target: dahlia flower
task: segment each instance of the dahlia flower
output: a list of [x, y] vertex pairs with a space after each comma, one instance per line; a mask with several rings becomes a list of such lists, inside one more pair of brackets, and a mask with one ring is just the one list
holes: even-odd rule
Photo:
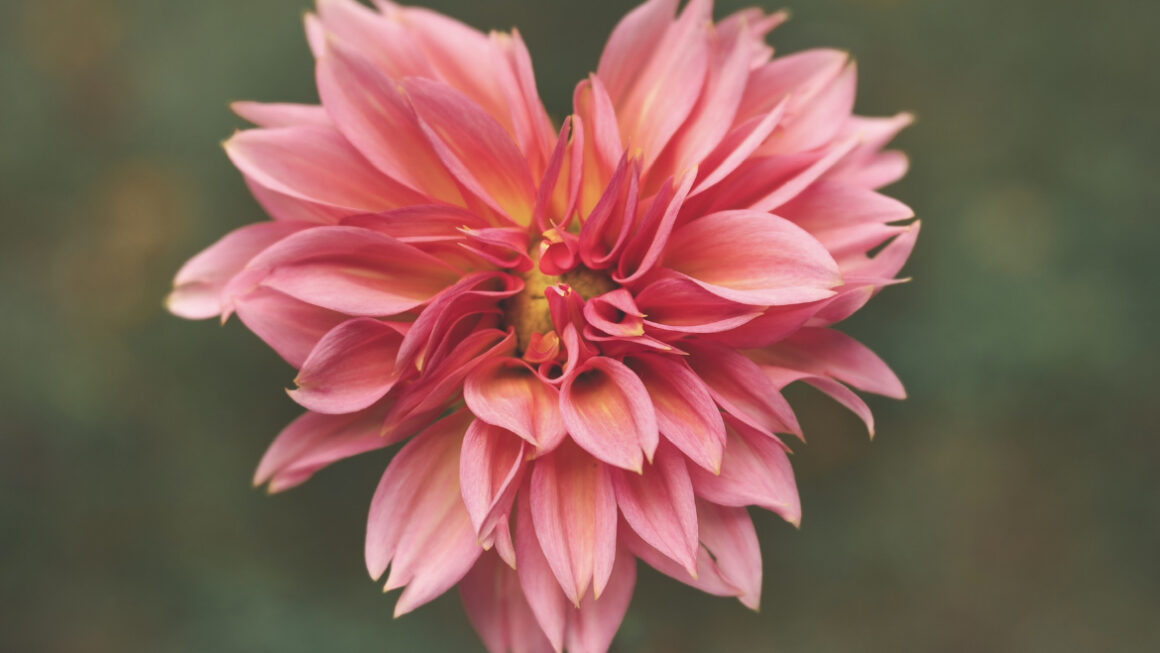
[[401, 443], [371, 499], [365, 547], [367, 570], [389, 590], [402, 588], [394, 614], [408, 613], [458, 584], [469, 616], [490, 651], [606, 651], [630, 603], [639, 559], [685, 584], [758, 608], [762, 580], [760, 552], [748, 506], [763, 507], [797, 525], [802, 512], [783, 435], [801, 438], [801, 428], [781, 389], [799, 380], [828, 394], [874, 428], [869, 408], [851, 388], [901, 399], [905, 393], [895, 374], [868, 348], [833, 328], [896, 278], [919, 233], [910, 208], [875, 191], [905, 174], [907, 159], [882, 147], [912, 118], [854, 116], [856, 68], [844, 52], [818, 49], [776, 58], [764, 39], [787, 15], [748, 9], [713, 23], [711, 0], [649, 0], [619, 22], [594, 72], [576, 86], [572, 114], [554, 125], [538, 97], [530, 56], [518, 32], [484, 34], [440, 14], [379, 0], [374, 10], [351, 0], [321, 0], [305, 20], [322, 105], [236, 103], [235, 112], [256, 126], [227, 140], [225, 150], [272, 219], [241, 227], [193, 258], [178, 273], [168, 307], [182, 318], [237, 317], [299, 371], [289, 396], [307, 410], [279, 434], [258, 466], [254, 482], [276, 492], [296, 486], [336, 460]]

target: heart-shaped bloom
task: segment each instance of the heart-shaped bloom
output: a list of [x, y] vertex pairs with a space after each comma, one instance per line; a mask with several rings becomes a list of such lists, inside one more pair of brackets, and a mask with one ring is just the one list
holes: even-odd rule
[[178, 273], [169, 309], [186, 318], [237, 317], [299, 371], [291, 397], [308, 410], [280, 433], [258, 466], [255, 481], [277, 491], [293, 487], [336, 460], [402, 442], [371, 500], [365, 551], [369, 572], [389, 589], [402, 588], [394, 613], [407, 613], [458, 584], [470, 617], [490, 651], [606, 651], [630, 603], [638, 558], [680, 581], [757, 609], [761, 587], [761, 556], [747, 506], [761, 506], [797, 525], [801, 507], [783, 435], [802, 435], [782, 388], [797, 380], [812, 385], [855, 412], [873, 432], [872, 415], [852, 389], [901, 398], [902, 384], [875, 354], [834, 327], [896, 279], [919, 233], [910, 208], [876, 191], [905, 173], [906, 157], [881, 148], [912, 118], [854, 116], [856, 68], [844, 52], [818, 49], [776, 58], [764, 38], [786, 15], [746, 9], [713, 23], [710, 0], [651, 0], [629, 13], [613, 31], [595, 72], [575, 88], [573, 113], [555, 126], [539, 100], [530, 57], [518, 32], [484, 34], [440, 14], [379, 0], [374, 10], [350, 0], [322, 0], [305, 21], [322, 105], [236, 103], [236, 112], [258, 126], [230, 137], [224, 148], [272, 219], [240, 228], [189, 261]]

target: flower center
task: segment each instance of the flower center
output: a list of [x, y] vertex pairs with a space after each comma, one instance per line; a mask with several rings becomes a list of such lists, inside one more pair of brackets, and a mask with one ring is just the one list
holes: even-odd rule
[[[533, 253], [536, 264], [532, 269], [521, 275], [525, 282], [525, 288], [518, 294], [505, 301], [503, 306], [506, 323], [516, 330], [518, 352], [522, 354], [527, 348], [533, 334], [545, 334], [555, 329], [552, 319], [546, 292], [549, 287], [564, 284], [569, 286], [585, 300], [610, 292], [618, 287], [611, 279], [601, 272], [581, 266], [557, 276], [544, 274], [539, 267], [538, 256]], [[533, 252], [539, 249], [533, 246]]]

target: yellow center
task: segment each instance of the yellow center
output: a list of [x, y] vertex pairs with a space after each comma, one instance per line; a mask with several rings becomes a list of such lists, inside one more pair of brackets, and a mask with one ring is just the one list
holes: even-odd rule
[[507, 324], [515, 328], [519, 353], [525, 351], [533, 334], [538, 333], [545, 334], [554, 329], [546, 294], [547, 288], [565, 283], [586, 300], [617, 289], [617, 285], [602, 273], [580, 266], [560, 276], [546, 275], [539, 269], [537, 252], [538, 248], [534, 246], [533, 253], [536, 264], [532, 269], [522, 275], [526, 287], [518, 294], [505, 301], [503, 306]]

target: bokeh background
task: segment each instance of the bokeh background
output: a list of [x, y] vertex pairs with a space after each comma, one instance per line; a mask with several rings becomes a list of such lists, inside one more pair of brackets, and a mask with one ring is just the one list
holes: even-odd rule
[[[802, 0], [772, 41], [783, 52], [824, 45], [849, 49], [861, 63], [860, 113], [915, 111], [919, 122], [896, 141], [913, 159], [911, 176], [888, 191], [914, 206], [925, 225], [906, 285], [889, 289], [845, 328], [890, 360], [911, 391], [906, 403], [874, 400], [880, 435], [872, 444], [851, 414], [807, 391], [792, 392], [810, 442], [795, 455], [806, 515], [800, 533], [765, 513], [756, 516], [765, 554], [765, 594], [760, 615], [646, 571], [614, 649], [619, 652], [1160, 651], [1160, 439], [1157, 326], [1160, 171], [1155, 33], [1160, 2], [1025, 0]], [[180, 263], [230, 229], [263, 217], [218, 145], [241, 124], [225, 107], [233, 99], [314, 101], [312, 66], [299, 21], [310, 0], [4, 0], [0, 13], [0, 650], [58, 652], [481, 651], [453, 592], [400, 622], [390, 619], [393, 602], [365, 577], [361, 554], [366, 507], [389, 452], [379, 452], [326, 470], [304, 487], [273, 498], [249, 487], [251, 471], [270, 438], [298, 412], [283, 392], [293, 371], [238, 324], [190, 323], [166, 315], [160, 304]], [[628, 2], [429, 0], [428, 4], [484, 29], [519, 26], [533, 53], [540, 89], [555, 116], [567, 113], [572, 85], [594, 67], [605, 37]], [[720, 0], [718, 15], [749, 2]]]

